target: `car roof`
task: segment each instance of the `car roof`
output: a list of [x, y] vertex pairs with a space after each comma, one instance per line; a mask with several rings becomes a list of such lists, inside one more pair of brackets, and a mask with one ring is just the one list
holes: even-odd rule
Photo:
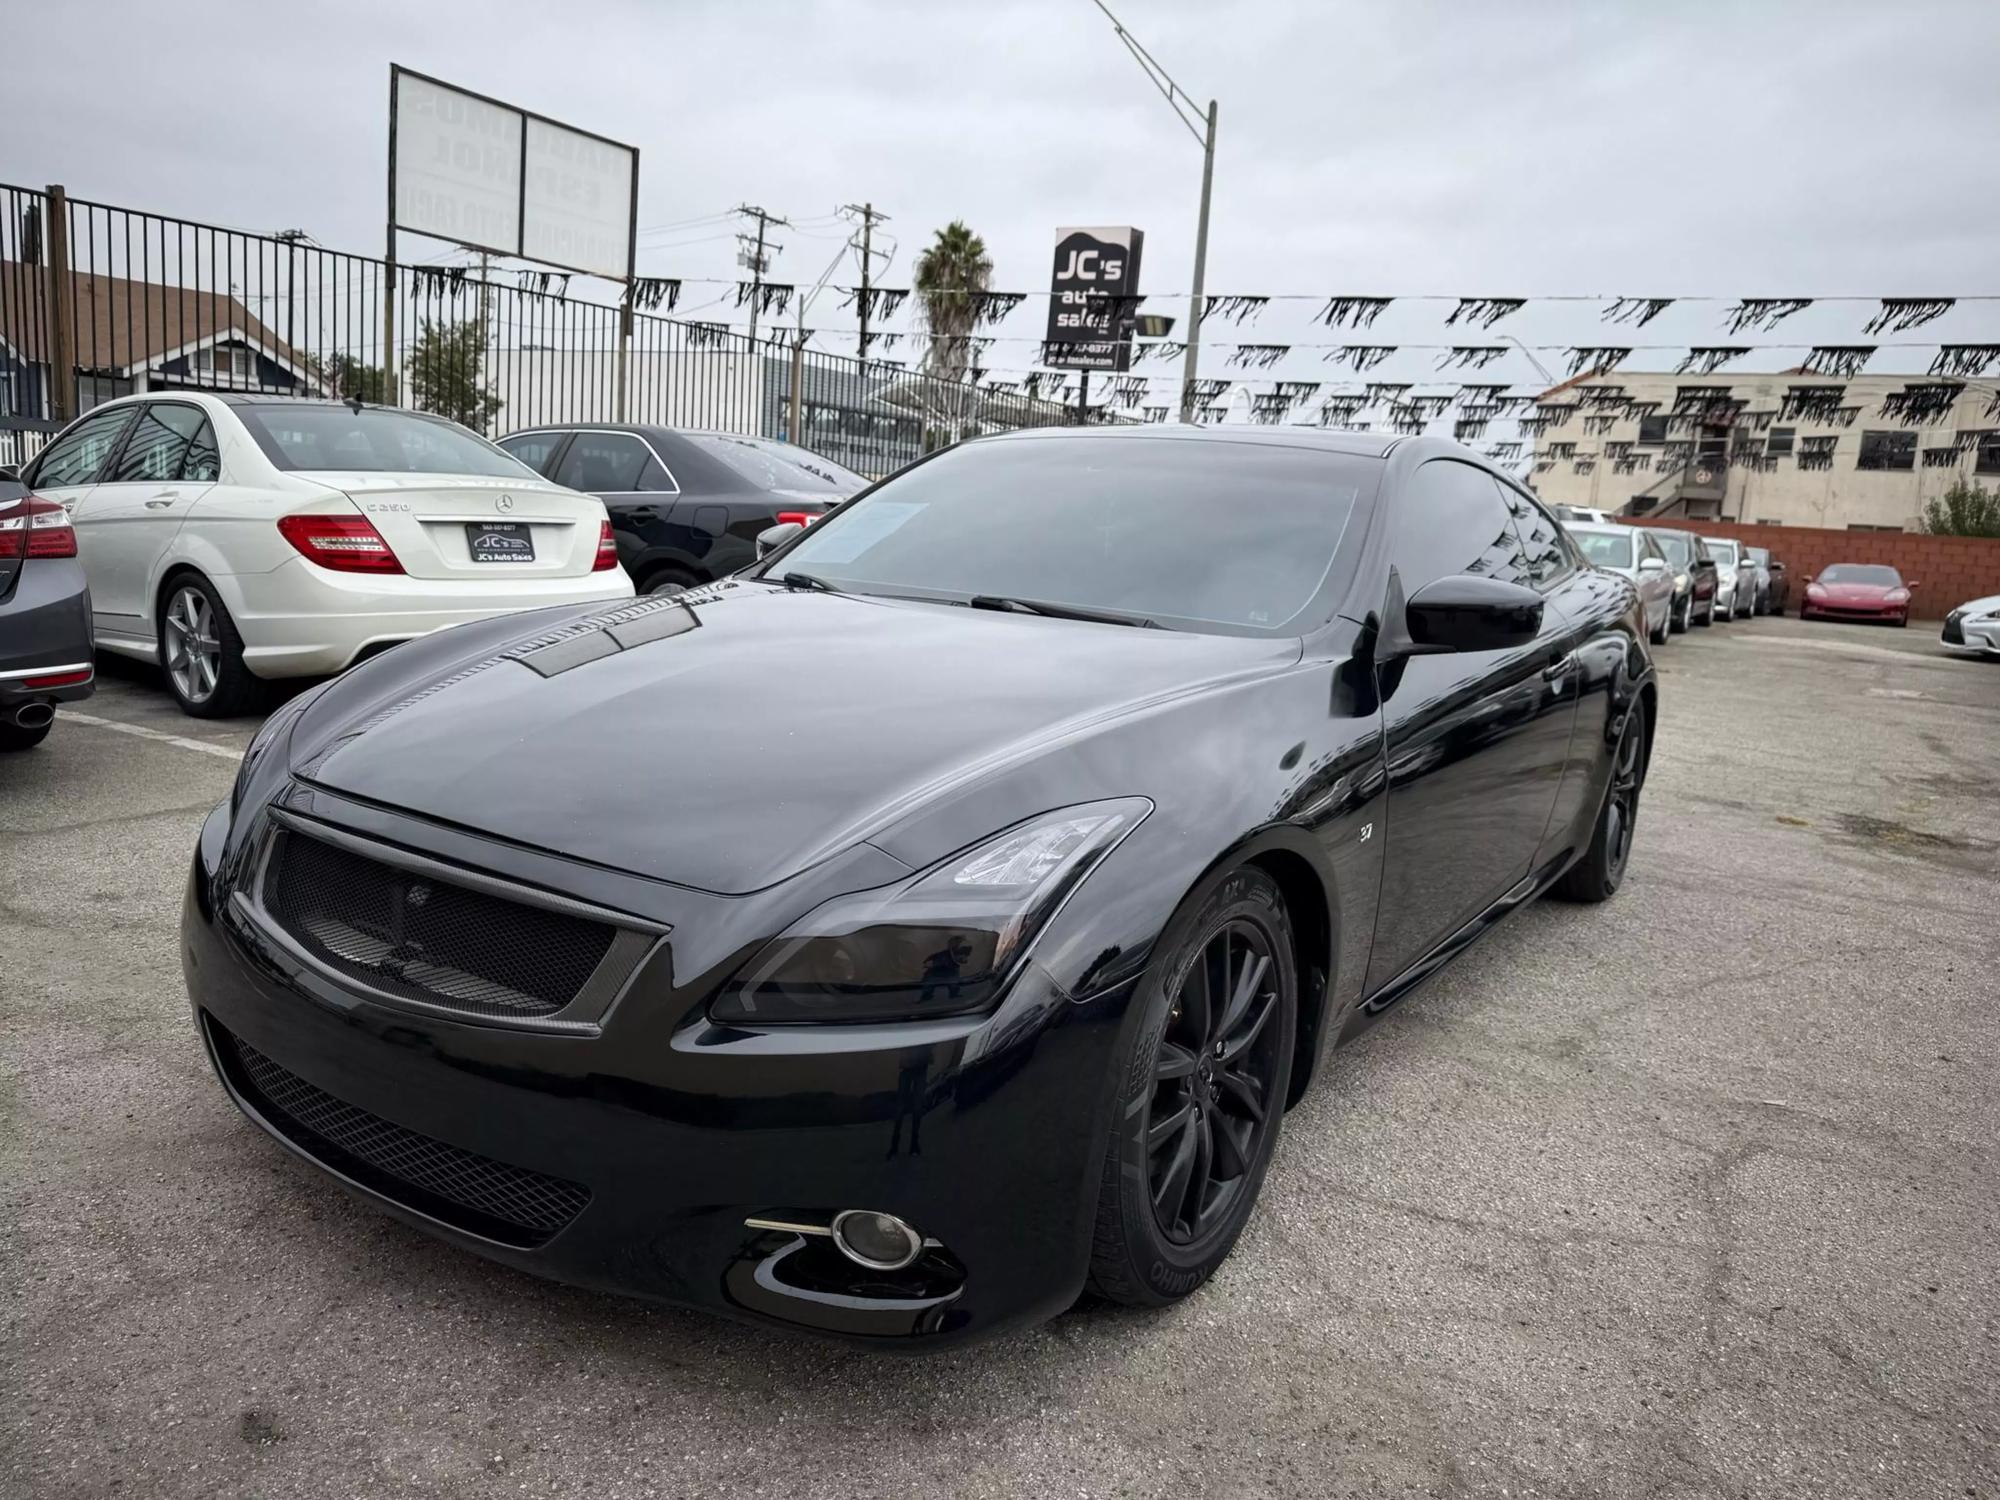
[[1382, 458], [1399, 445], [1413, 440], [1403, 435], [1298, 426], [1261, 426], [1238, 424], [1201, 426], [1175, 423], [1144, 423], [1131, 425], [1081, 428], [1064, 426], [1020, 429], [974, 439], [980, 444], [1069, 439], [1098, 442], [1114, 442], [1148, 438], [1201, 443], [1232, 443], [1241, 445], [1303, 447], [1333, 453]]
[[1573, 533], [1583, 533], [1625, 535], [1630, 535], [1644, 529], [1624, 524], [1609, 522], [1577, 522], [1566, 524], [1566, 529]]

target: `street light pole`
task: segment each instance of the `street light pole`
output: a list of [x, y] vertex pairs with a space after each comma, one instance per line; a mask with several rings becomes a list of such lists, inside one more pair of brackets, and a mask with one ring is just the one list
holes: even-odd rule
[[1180, 421], [1192, 424], [1200, 337], [1205, 311], [1205, 270], [1218, 105], [1211, 99], [1207, 109], [1202, 182], [1192, 285], [1187, 344], [1185, 351]]
[[1117, 35], [1203, 149], [1204, 159], [1180, 411], [1182, 423], [1193, 422], [1194, 386], [1198, 369], [1199, 342], [1205, 304], [1205, 271], [1218, 107], [1212, 99], [1203, 113], [1194, 102], [1122, 25], [1103, 0], [1092, 0], [1112, 24]]

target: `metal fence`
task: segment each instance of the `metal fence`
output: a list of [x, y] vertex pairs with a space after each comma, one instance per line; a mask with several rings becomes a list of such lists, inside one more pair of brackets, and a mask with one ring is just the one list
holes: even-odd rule
[[668, 317], [630, 305], [634, 287], [533, 269], [391, 264], [317, 245], [300, 234], [254, 234], [0, 183], [0, 463], [21, 463], [68, 420], [102, 401], [140, 390], [185, 389], [354, 398], [442, 413], [490, 436], [562, 421], [635, 421], [791, 439], [872, 477], [889, 472], [940, 445], [985, 431], [1075, 422], [1073, 408], [977, 378], [946, 382], [888, 361], [862, 361], [807, 348], [795, 332], [754, 340], [723, 325]]

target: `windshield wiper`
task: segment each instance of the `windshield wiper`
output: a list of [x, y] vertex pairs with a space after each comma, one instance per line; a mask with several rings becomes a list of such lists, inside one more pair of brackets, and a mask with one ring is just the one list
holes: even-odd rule
[[1147, 628], [1160, 628], [1155, 620], [1145, 617], [1009, 596], [974, 595], [967, 602], [970, 608], [1009, 612], [1017, 612], [1057, 618]]
[[779, 581], [788, 589], [821, 591], [831, 593], [840, 593], [845, 591], [817, 576], [794, 570], [786, 573]]

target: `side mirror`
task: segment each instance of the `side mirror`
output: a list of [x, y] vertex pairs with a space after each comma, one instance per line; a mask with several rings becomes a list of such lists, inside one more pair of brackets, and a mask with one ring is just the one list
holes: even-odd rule
[[1638, 570], [1643, 573], [1658, 573], [1666, 571], [1667, 565], [1663, 559], [1655, 557], [1648, 557], [1641, 560]]
[[1467, 652], [1503, 649], [1532, 642], [1539, 632], [1544, 606], [1542, 596], [1526, 586], [1466, 573], [1439, 578], [1419, 589], [1404, 605], [1405, 627], [1411, 645], [1419, 653]]
[[19, 481], [20, 476], [18, 468], [12, 465], [0, 464], [0, 480], [13, 481]]
[[1814, 575], [1809, 573], [1802, 575], [1802, 582], [1809, 584], [1814, 581]]
[[805, 529], [802, 524], [795, 522], [784, 522], [772, 526], [760, 532], [756, 538], [756, 553], [759, 560], [786, 543]]
[[1906, 590], [1913, 591], [1921, 586], [1920, 581], [1914, 580], [1910, 580], [1901, 586]]

